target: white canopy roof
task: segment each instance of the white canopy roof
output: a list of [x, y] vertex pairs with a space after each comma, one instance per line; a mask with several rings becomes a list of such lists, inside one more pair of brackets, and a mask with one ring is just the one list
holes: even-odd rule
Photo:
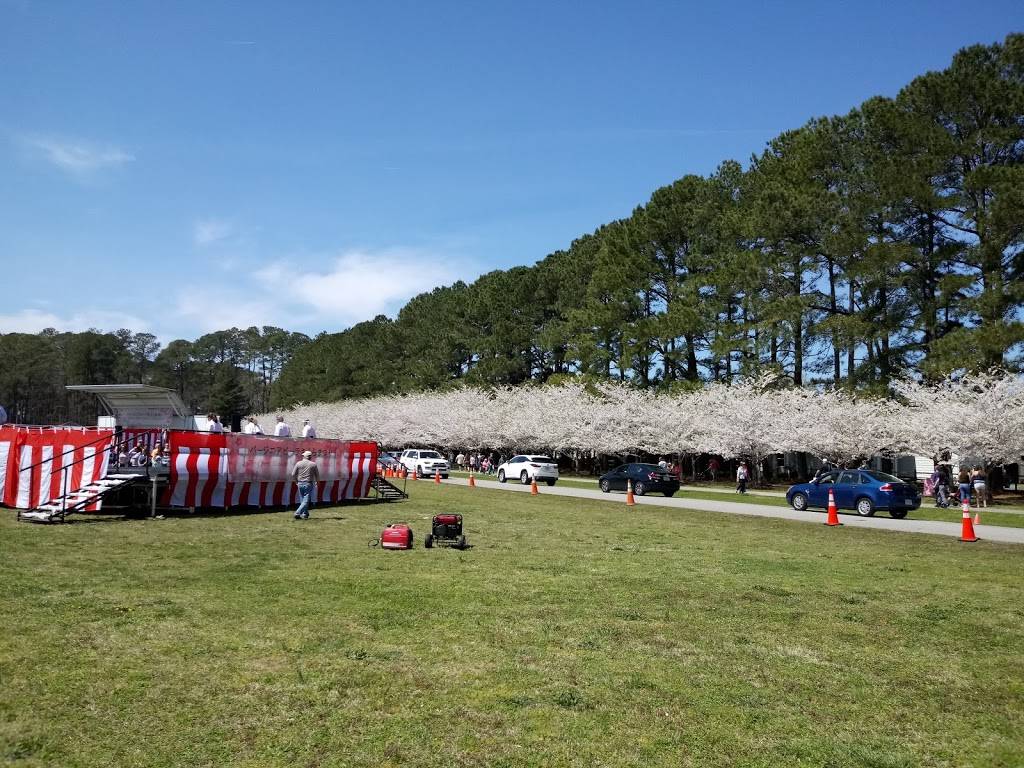
[[91, 393], [97, 395], [104, 408], [112, 415], [122, 414], [126, 412], [147, 410], [162, 411], [170, 410], [174, 416], [184, 418], [190, 415], [178, 394], [173, 390], [161, 387], [139, 384], [113, 384], [111, 385], [67, 385], [66, 390]]

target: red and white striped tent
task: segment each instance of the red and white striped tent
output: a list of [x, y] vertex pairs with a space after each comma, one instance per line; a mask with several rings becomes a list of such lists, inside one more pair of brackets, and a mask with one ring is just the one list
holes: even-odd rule
[[7, 424], [0, 426], [0, 504], [11, 507], [27, 509], [57, 498], [65, 492], [71, 492], [106, 476], [109, 457], [109, 444], [114, 430], [77, 427], [38, 427]]
[[[219, 434], [171, 430], [154, 432], [169, 442], [170, 473], [162, 501], [164, 506], [207, 508], [267, 507], [290, 505], [296, 502], [297, 486], [291, 480], [290, 471], [304, 450], [310, 450], [320, 470], [321, 480], [314, 491], [315, 502], [330, 503], [368, 497], [377, 462], [376, 442], [323, 439], [307, 440], [231, 433]], [[143, 430], [132, 430], [131, 435], [118, 437], [112, 429], [96, 428], [32, 427], [7, 425], [0, 426], [0, 505], [22, 509], [30, 509], [107, 476], [111, 452], [119, 450], [124, 440], [139, 440]], [[99, 511], [99, 501], [83, 511]]]
[[372, 442], [358, 442], [328, 439], [297, 439], [233, 433], [220, 434], [172, 431], [169, 435], [170, 447], [170, 479], [162, 502], [165, 506], [214, 508], [281, 506], [296, 503], [297, 486], [291, 480], [291, 469], [306, 450], [311, 451], [320, 471], [321, 481], [314, 491], [314, 501], [327, 503], [368, 497], [377, 462], [377, 444]]

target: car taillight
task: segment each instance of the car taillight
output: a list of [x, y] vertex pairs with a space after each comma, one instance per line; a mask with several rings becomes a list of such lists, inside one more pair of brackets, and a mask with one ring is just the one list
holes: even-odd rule
[[652, 480], [656, 480], [660, 477], [659, 473], [655, 472], [651, 472], [648, 476], [648, 479]]
[[541, 466], [540, 464], [532, 463], [531, 462], [530, 466], [535, 468], [539, 468]]
[[879, 490], [883, 492], [893, 492], [893, 487], [891, 483], [886, 483], [880, 486]]

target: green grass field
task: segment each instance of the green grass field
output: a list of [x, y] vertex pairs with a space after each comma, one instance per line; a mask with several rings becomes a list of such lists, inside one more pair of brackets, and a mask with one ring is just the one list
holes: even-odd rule
[[[15, 766], [717, 766], [1021, 766], [1024, 754], [1024, 547], [723, 515], [418, 483], [407, 503], [316, 509], [312, 521], [294, 522], [288, 512], [39, 526], [17, 523], [8, 511], [0, 521], [0, 756]], [[442, 510], [463, 513], [472, 549], [462, 552], [421, 547], [430, 516]], [[367, 547], [384, 522], [413, 523], [418, 547], [407, 553]]]

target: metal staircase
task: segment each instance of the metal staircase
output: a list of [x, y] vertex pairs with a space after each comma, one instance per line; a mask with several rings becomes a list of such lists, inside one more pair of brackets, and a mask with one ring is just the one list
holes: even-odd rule
[[66, 515], [87, 509], [91, 505], [98, 504], [108, 495], [135, 483], [149, 479], [146, 474], [132, 473], [134, 474], [112, 474], [26, 511], [18, 513], [18, 519], [22, 521], [41, 523], [64, 522]]
[[377, 491], [377, 500], [389, 502], [408, 498], [408, 493], [389, 482], [383, 477], [375, 474], [371, 482], [371, 487]]

